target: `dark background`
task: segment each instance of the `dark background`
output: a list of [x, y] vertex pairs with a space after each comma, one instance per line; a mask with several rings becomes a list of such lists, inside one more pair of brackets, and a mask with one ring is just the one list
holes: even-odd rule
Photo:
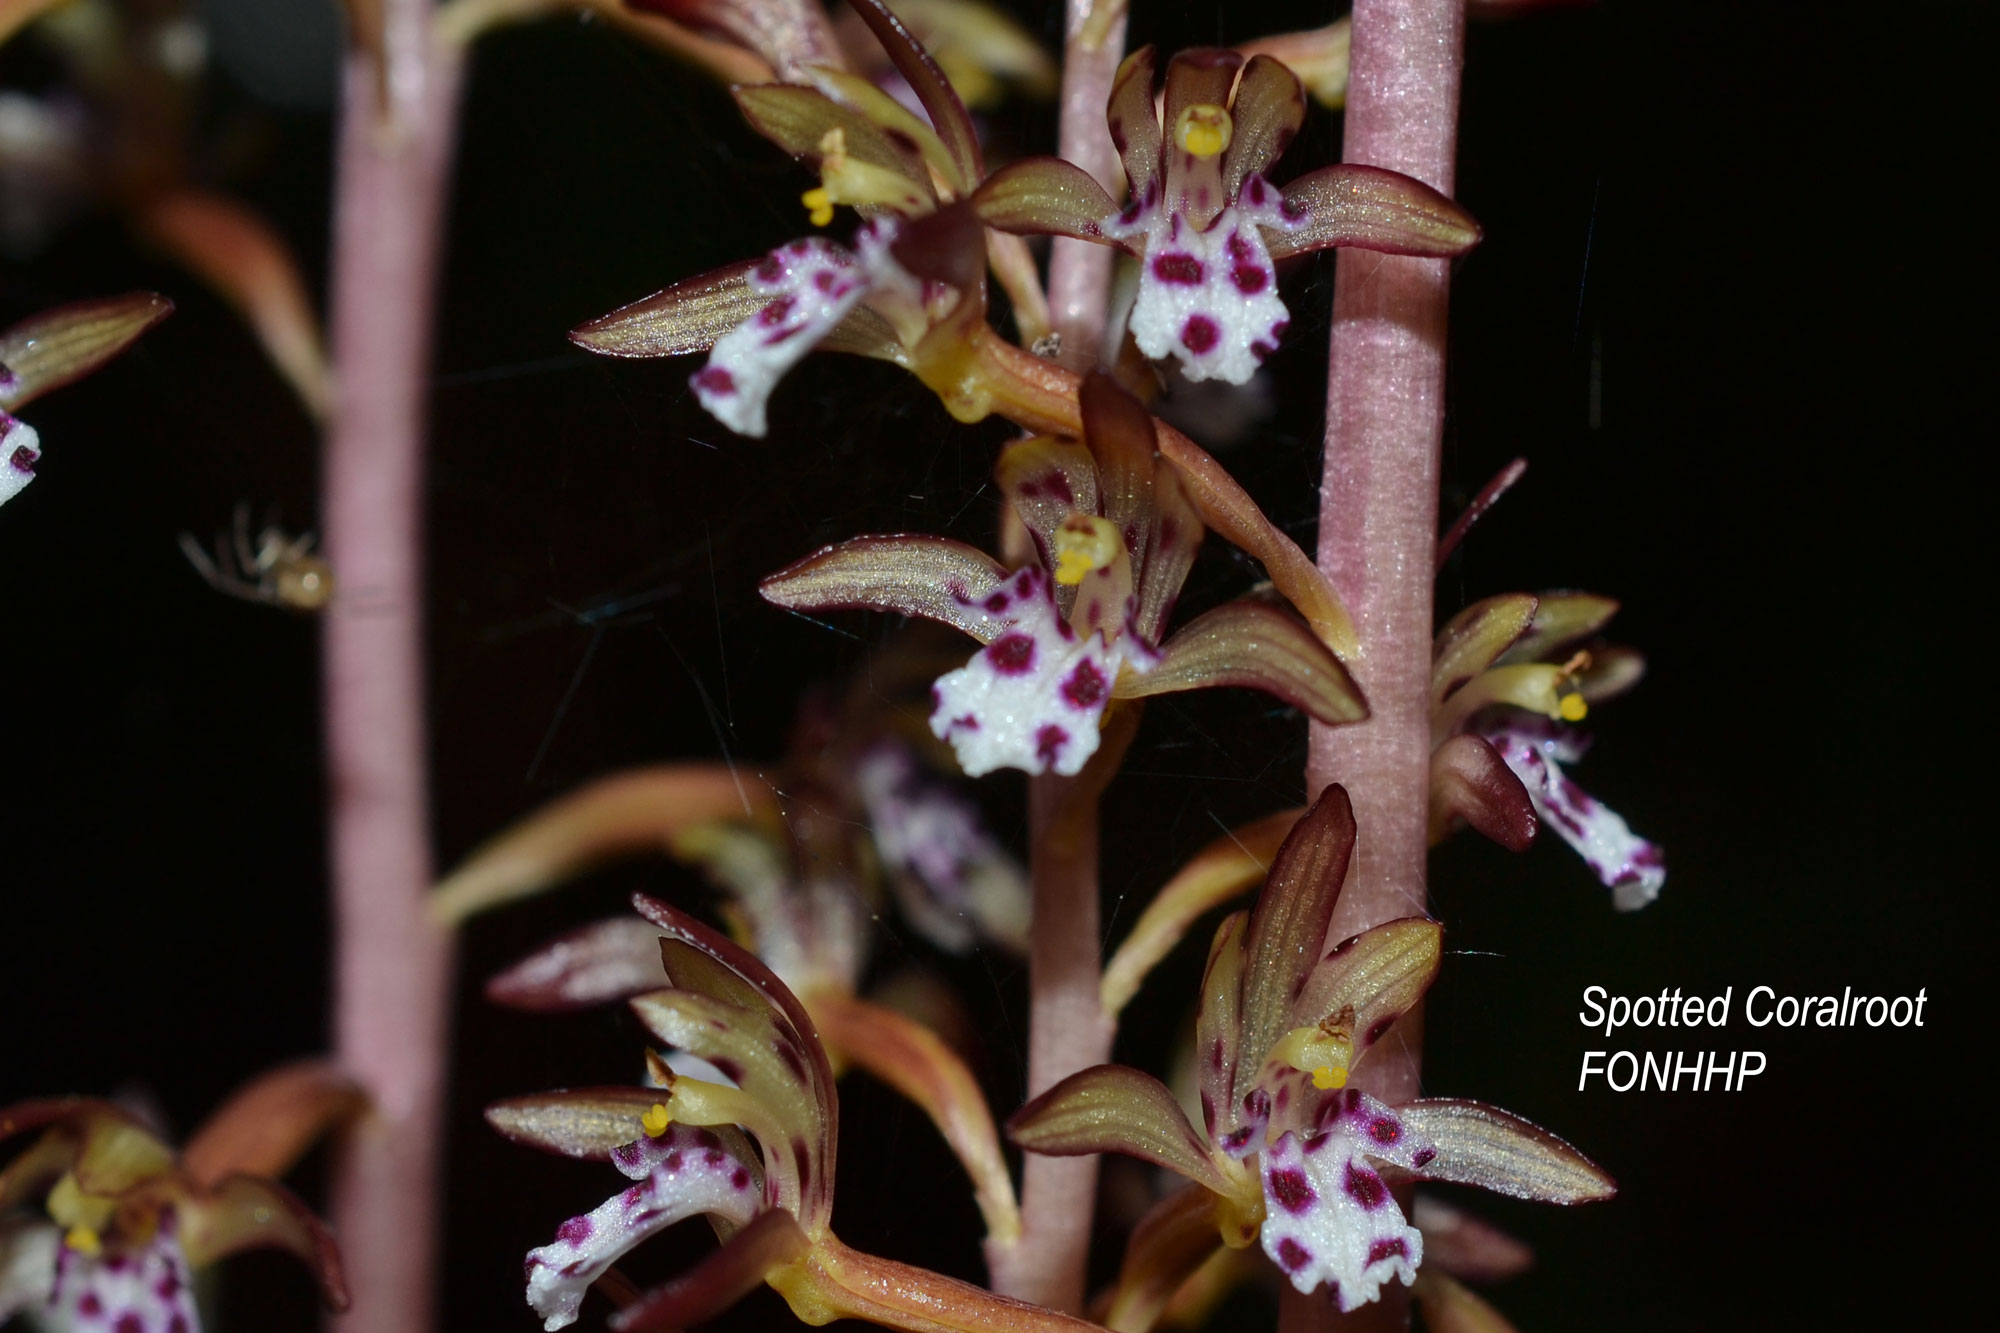
[[[1575, 775], [1669, 851], [1670, 880], [1654, 907], [1624, 916], [1559, 843], [1516, 857], [1462, 835], [1434, 860], [1434, 904], [1452, 953], [1431, 999], [1425, 1089], [1500, 1103], [1566, 1135], [1619, 1176], [1618, 1201], [1571, 1213], [1470, 1196], [1463, 1201], [1536, 1245], [1539, 1265], [1492, 1296], [1524, 1328], [1718, 1329], [1927, 1323], [1941, 1313], [1990, 1185], [1966, 1105], [1985, 1007], [1972, 970], [1989, 888], [1981, 631], [1988, 619], [1984, 317], [1972, 6], [1794, 5], [1712, 15], [1686, 6], [1616, 5], [1471, 26], [1458, 194], [1488, 230], [1455, 285], [1446, 512], [1517, 454], [1533, 467], [1444, 573], [1439, 608], [1515, 587], [1585, 586], [1623, 599], [1615, 636], [1649, 653], [1645, 687], [1592, 718], [1598, 744]], [[995, 513], [981, 486], [1002, 427], [961, 428], [890, 367], [815, 357], [778, 391], [768, 442], [734, 440], [691, 402], [686, 363], [603, 363], [570, 351], [563, 330], [679, 277], [763, 250], [802, 230], [803, 173], [741, 128], [723, 94], [603, 30], [563, 19], [488, 39], [471, 67], [434, 383], [432, 689], [437, 844], [443, 865], [539, 802], [620, 765], [722, 753], [756, 762], [778, 755], [800, 689], [837, 678], [888, 632], [881, 618], [792, 619], [757, 602], [754, 580], [821, 542], [867, 531], [931, 528], [981, 541]], [[0, 271], [0, 318], [136, 285], [170, 292], [181, 309], [117, 367], [29, 409], [48, 450], [39, 482], [0, 514], [9, 708], [6, 712], [0, 1100], [61, 1091], [141, 1093], [183, 1131], [243, 1078], [320, 1046], [326, 971], [313, 622], [216, 596], [181, 561], [174, 534], [220, 528], [241, 499], [307, 526], [313, 507], [315, 433], [238, 323], [191, 279], [134, 247], [116, 216], [91, 209]], [[705, 902], [695, 878], [664, 863], [617, 870], [468, 930], [453, 1106], [445, 1327], [524, 1330], [519, 1255], [610, 1191], [609, 1173], [502, 1145], [476, 1119], [485, 1101], [547, 1086], [630, 1077], [635, 1031], [616, 1015], [534, 1020], [486, 1008], [475, 982], [556, 929], [612, 911], [633, 887]], [[1107, 805], [1106, 908], [1113, 938], [1179, 861], [1231, 823], [1301, 798], [1302, 726], [1259, 698], [1212, 696], [1158, 702]], [[257, 31], [218, 3], [220, 68], [199, 101], [197, 174], [256, 204], [323, 279], [330, 158], [318, 6], [299, 0], [295, 25]], [[976, 1215], [923, 1118], [862, 1078], [844, 1085], [839, 1231], [859, 1247], [976, 1276]], [[1769, 1068], [1740, 1094], [1576, 1092], [1582, 1050], [1683, 1048], [1675, 1033], [1593, 1038], [1575, 1016], [1589, 984], [1626, 994], [1736, 991], [1734, 1022], [1704, 1047], [1764, 1050]], [[1294, 335], [1272, 365], [1277, 415], [1226, 460], [1310, 550], [1330, 257], [1288, 276]], [[1922, 1030], [1751, 1031], [1740, 1007], [1756, 984], [1791, 993], [1929, 994]], [[990, 1043], [982, 1073], [1003, 1112], [1019, 1099], [1023, 979], [1005, 957], [982, 954], [950, 968]], [[1134, 33], [1168, 48], [1324, 21], [1303, 6], [1141, 6]], [[306, 1283], [273, 1259], [235, 1260], [222, 1328], [306, 1327]], [[1191, 944], [1148, 984], [1119, 1056], [1158, 1068], [1192, 993], [1200, 949]], [[1241, 587], [1252, 574], [1213, 541], [1188, 591], [1197, 607]], [[994, 117], [997, 144], [1044, 146], [1052, 118], [1036, 107]], [[1280, 176], [1334, 156], [1339, 119], [1320, 111]], [[881, 970], [945, 962], [893, 922], [878, 948]], [[1002, 833], [1020, 838], [1019, 780], [983, 784]], [[650, 1246], [637, 1272], [670, 1272], [699, 1238]], [[0, 62], [13, 87], [50, 77], [30, 49]], [[268, 83], [268, 55], [292, 44], [306, 73]], [[1254, 1296], [1226, 1317], [1254, 1328]]]

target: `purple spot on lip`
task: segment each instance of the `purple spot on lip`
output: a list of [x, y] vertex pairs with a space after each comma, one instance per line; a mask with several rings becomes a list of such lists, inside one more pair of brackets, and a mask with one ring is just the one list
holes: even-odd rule
[[1362, 1207], [1371, 1211], [1381, 1207], [1386, 1202], [1388, 1195], [1387, 1188], [1378, 1176], [1350, 1161], [1347, 1166], [1343, 1185], [1346, 1192]]
[[1414, 1168], [1421, 1169], [1435, 1159], [1436, 1153], [1434, 1149], [1426, 1147], [1418, 1150], [1413, 1154], [1412, 1163]]
[[34, 470], [34, 465], [41, 455], [35, 450], [26, 445], [21, 445], [14, 450], [9, 461], [14, 469], [22, 473], [32, 475]]
[[776, 283], [783, 277], [785, 272], [783, 265], [776, 255], [769, 255], [754, 270], [754, 278], [766, 283]]
[[1084, 660], [1077, 665], [1062, 687], [1062, 692], [1066, 700], [1076, 708], [1086, 710], [1094, 708], [1102, 704], [1108, 692], [1106, 676], [1090, 660]]
[[1267, 1177], [1267, 1183], [1273, 1199], [1289, 1213], [1296, 1214], [1303, 1212], [1315, 1202], [1317, 1198], [1303, 1172], [1294, 1167], [1270, 1172]]
[[732, 1173], [731, 1182], [734, 1189], [741, 1190], [746, 1188], [749, 1182], [749, 1174], [744, 1168], [739, 1167]]
[[1252, 264], [1239, 264], [1232, 271], [1232, 280], [1239, 291], [1246, 295], [1254, 295], [1263, 290], [1269, 281], [1269, 274], [1263, 269]]
[[1297, 1271], [1311, 1261], [1311, 1253], [1291, 1237], [1285, 1237], [1280, 1240], [1278, 1247], [1278, 1259], [1282, 1266], [1289, 1271]]
[[1159, 255], [1152, 263], [1152, 270], [1155, 277], [1163, 282], [1179, 285], [1200, 285], [1205, 277], [1205, 268], [1201, 260], [1192, 254], [1170, 252]]
[[790, 295], [783, 295], [772, 301], [757, 315], [758, 322], [765, 327], [775, 327], [788, 318], [796, 304], [796, 298]]
[[1042, 762], [1052, 765], [1056, 762], [1062, 748], [1068, 744], [1071, 735], [1063, 728], [1052, 723], [1042, 727], [1036, 734], [1037, 756]]
[[1189, 315], [1180, 334], [1180, 341], [1190, 351], [1198, 355], [1204, 354], [1214, 349], [1220, 340], [1220, 329], [1214, 320], [1203, 314]]
[[986, 651], [987, 659], [997, 671], [1007, 675], [1019, 675], [1028, 672], [1033, 666], [1036, 654], [1034, 640], [1026, 634], [1010, 633], [993, 642]]
[[588, 1216], [579, 1216], [570, 1219], [562, 1224], [558, 1231], [558, 1239], [574, 1245], [580, 1245], [589, 1239], [593, 1231], [593, 1224]]
[[1374, 1241], [1369, 1250], [1366, 1263], [1370, 1265], [1394, 1257], [1407, 1257], [1408, 1251], [1406, 1241], [1402, 1238], [1381, 1238]]
[[1399, 1141], [1402, 1136], [1402, 1130], [1399, 1124], [1387, 1116], [1377, 1118], [1369, 1125], [1369, 1134], [1376, 1142], [1386, 1145], [1392, 1145]]

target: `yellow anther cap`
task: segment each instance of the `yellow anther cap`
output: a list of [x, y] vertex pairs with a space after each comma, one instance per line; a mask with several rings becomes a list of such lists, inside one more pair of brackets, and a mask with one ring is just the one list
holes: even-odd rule
[[642, 1126], [646, 1134], [651, 1137], [657, 1137], [665, 1133], [673, 1121], [666, 1104], [656, 1102], [642, 1117]]
[[1233, 122], [1229, 112], [1223, 107], [1212, 104], [1196, 104], [1184, 108], [1177, 118], [1173, 132], [1175, 144], [1184, 151], [1198, 158], [1212, 158], [1227, 149], [1233, 136]]
[[1124, 548], [1117, 527], [1102, 517], [1074, 514], [1054, 533], [1054, 551], [1057, 561], [1055, 580], [1065, 586], [1078, 586], [1089, 574], [1110, 566]]

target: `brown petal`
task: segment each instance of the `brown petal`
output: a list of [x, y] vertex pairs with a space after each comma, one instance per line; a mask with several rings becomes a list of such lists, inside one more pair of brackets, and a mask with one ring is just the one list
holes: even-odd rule
[[1262, 881], [1280, 845], [1304, 812], [1293, 808], [1230, 831], [1201, 850], [1159, 890], [1103, 970], [1099, 996], [1105, 1012], [1115, 1015], [1124, 1008], [1151, 969], [1170, 952], [1201, 915]]
[[985, 225], [1016, 234], [1052, 234], [1104, 242], [1100, 224], [1117, 212], [1117, 205], [1093, 176], [1071, 163], [1054, 157], [1034, 157], [1013, 162], [993, 173], [971, 198], [974, 206]]
[[686, 827], [709, 820], [753, 813], [770, 805], [773, 797], [767, 785], [725, 764], [689, 763], [635, 769], [600, 779], [548, 805], [481, 846], [433, 891], [430, 902], [433, 920], [452, 925], [479, 911], [540, 892], [621, 856], [665, 850], [669, 839]]
[[905, 222], [890, 245], [893, 258], [911, 274], [926, 281], [939, 282], [967, 293], [983, 293], [983, 280], [987, 266], [983, 227], [971, 203], [959, 202], [928, 215]]
[[775, 1209], [760, 1214], [691, 1270], [643, 1294], [637, 1302], [613, 1315], [609, 1326], [617, 1333], [657, 1333], [696, 1325], [715, 1318], [763, 1283], [768, 1273], [795, 1261], [811, 1250], [811, 1242], [789, 1213]]
[[954, 163], [958, 178], [951, 182], [955, 193], [963, 197], [985, 174], [976, 134], [964, 106], [934, 61], [899, 20], [878, 0], [852, 0], [852, 8], [874, 33], [894, 65], [917, 96]]
[[1102, 515], [1121, 531], [1129, 555], [1135, 564], [1144, 559], [1149, 546], [1153, 506], [1155, 435], [1152, 416], [1140, 402], [1108, 374], [1094, 370], [1085, 377], [1078, 393], [1085, 441], [1097, 463]]
[[604, 355], [632, 358], [662, 357], [708, 350], [723, 336], [763, 308], [771, 299], [752, 290], [747, 279], [759, 261], [747, 260], [696, 276], [577, 327], [567, 336], [576, 345]]
[[[822, 6], [814, 0], [622, 0], [622, 7], [660, 14], [696, 29], [719, 32], [758, 55], [786, 81], [801, 82], [807, 69], [819, 65], [841, 65], [841, 51]], [[604, 4], [606, 0], [591, 0], [593, 8]]]
[[1215, 1215], [1216, 1195], [1200, 1186], [1187, 1186], [1166, 1197], [1149, 1210], [1130, 1236], [1109, 1306], [1102, 1316], [1106, 1327], [1116, 1330], [1150, 1329], [1157, 1323], [1172, 1298], [1189, 1276], [1223, 1244]]
[[1431, 687], [1433, 707], [1442, 703], [1450, 694], [1493, 663], [1525, 634], [1536, 616], [1538, 601], [1533, 595], [1515, 593], [1484, 599], [1461, 610], [1437, 635], [1433, 655]]
[[1160, 661], [1145, 673], [1121, 674], [1115, 692], [1117, 697], [1135, 697], [1221, 686], [1237, 686], [1264, 690], [1298, 707], [1320, 722], [1332, 724], [1358, 721], [1368, 716], [1367, 706], [1346, 668], [1305, 625], [1278, 608], [1246, 600], [1218, 607], [1195, 619], [1166, 641]]
[[506, 1099], [487, 1107], [485, 1117], [490, 1126], [510, 1140], [556, 1154], [585, 1160], [608, 1161], [614, 1149], [636, 1141], [645, 1131], [641, 1119], [668, 1095], [664, 1089], [636, 1087], [598, 1087], [556, 1090]]
[[1441, 925], [1425, 918], [1405, 918], [1378, 925], [1337, 945], [1314, 970], [1291, 1013], [1291, 1026], [1305, 1026], [1351, 1010], [1354, 1023], [1354, 1048], [1357, 1054], [1376, 1043], [1396, 1019], [1416, 1005], [1435, 978], [1440, 962]]
[[1486, 740], [1469, 734], [1448, 738], [1432, 755], [1430, 770], [1429, 839], [1432, 846], [1444, 840], [1459, 819], [1510, 851], [1523, 852], [1532, 843], [1539, 824], [1527, 789]]
[[937, 178], [951, 180], [955, 170], [950, 154], [926, 119], [905, 106], [877, 85], [861, 75], [816, 66], [806, 72], [813, 86], [833, 100], [858, 112], [872, 122], [883, 133], [907, 139], [915, 145], [924, 163], [935, 169]]
[[1615, 599], [1582, 592], [1551, 592], [1542, 594], [1532, 625], [1502, 660], [1511, 664], [1546, 660], [1572, 644], [1598, 633], [1621, 607]]
[[1645, 657], [1635, 649], [1618, 645], [1592, 650], [1590, 664], [1576, 675], [1576, 684], [1584, 699], [1591, 705], [1619, 696], [1637, 685], [1645, 674]]
[[1008, 1168], [985, 1097], [966, 1065], [933, 1031], [894, 1011], [853, 997], [829, 991], [814, 997], [814, 1013], [821, 1019], [823, 1036], [834, 1048], [925, 1110], [971, 1178], [990, 1243], [1012, 1246], [1020, 1236], [1020, 1220]]
[[907, 367], [908, 356], [894, 327], [878, 312], [865, 305], [858, 305], [818, 342], [817, 350], [864, 356]]
[[1322, 168], [1294, 179], [1283, 188], [1287, 209], [1305, 209], [1306, 221], [1294, 230], [1266, 230], [1266, 241], [1273, 259], [1332, 246], [1352, 247], [1389, 253], [1449, 258], [1467, 252], [1481, 240], [1482, 231], [1470, 215], [1443, 194], [1408, 176], [1371, 166], [1344, 164]]
[[1115, 1151], [1166, 1167], [1220, 1194], [1229, 1191], [1229, 1183], [1211, 1158], [1209, 1146], [1191, 1125], [1170, 1091], [1154, 1077], [1123, 1065], [1098, 1065], [1069, 1076], [1023, 1106], [1008, 1120], [1008, 1136], [1024, 1149], [1046, 1155], [1069, 1156]]
[[[636, 893], [632, 900], [635, 910], [667, 934], [662, 943], [663, 962], [677, 985], [739, 1003], [743, 987], [751, 990], [769, 1009], [778, 1034], [796, 1042], [806, 1084], [814, 1100], [817, 1122], [817, 1143], [808, 1145], [819, 1167], [804, 1191], [802, 1221], [823, 1221], [830, 1212], [838, 1109], [831, 1070], [815, 1027], [803, 1006], [784, 983], [750, 952], [668, 904]], [[731, 986], [724, 973], [738, 984]]]
[[238, 1252], [258, 1248], [281, 1248], [301, 1260], [318, 1278], [326, 1305], [337, 1312], [349, 1306], [338, 1249], [330, 1232], [312, 1211], [280, 1184], [248, 1175], [232, 1175], [178, 1200], [179, 1239], [190, 1264], [201, 1267]]
[[1150, 546], [1143, 559], [1135, 620], [1138, 630], [1149, 642], [1158, 643], [1198, 552], [1205, 530], [1201, 517], [1186, 492], [1178, 469], [1171, 466], [1155, 469], [1153, 484], [1154, 519]]
[[1297, 74], [1267, 54], [1252, 57], [1242, 70], [1232, 104], [1233, 138], [1224, 154], [1223, 183], [1227, 197], [1234, 200], [1248, 174], [1265, 172], [1277, 161], [1295, 137], [1305, 118], [1305, 97]]
[[1154, 97], [1155, 49], [1149, 45], [1127, 55], [1119, 66], [1107, 106], [1107, 122], [1111, 138], [1122, 159], [1132, 201], [1140, 202], [1159, 181], [1161, 129]]
[[1355, 838], [1353, 810], [1344, 788], [1335, 783], [1326, 788], [1282, 844], [1250, 916], [1245, 935], [1245, 966], [1237, 1085], [1248, 1084], [1269, 1051], [1293, 1024], [1289, 1016], [1321, 959], [1327, 928], [1345, 877]]
[[138, 217], [139, 229], [223, 297], [246, 320], [267, 355], [315, 417], [325, 416], [331, 402], [327, 362], [319, 325], [299, 264], [282, 238], [265, 220], [233, 200], [192, 188], [173, 190], [150, 203]]
[[168, 1172], [174, 1167], [174, 1153], [151, 1130], [123, 1112], [112, 1114], [92, 1114], [82, 1121], [80, 1151], [72, 1169], [77, 1183], [86, 1193], [108, 1196], [118, 1194], [141, 1182]]
[[665, 985], [666, 977], [660, 962], [657, 930], [642, 920], [624, 916], [592, 924], [556, 939], [486, 982], [485, 996], [494, 1003], [528, 1012], [563, 1013], [626, 998]]
[[883, 127], [859, 111], [839, 103], [815, 89], [786, 84], [766, 84], [730, 90], [753, 129], [796, 158], [817, 170], [823, 137], [832, 129], [841, 130], [847, 154], [857, 161], [888, 169], [908, 179], [925, 199], [937, 198], [917, 140], [905, 134]]
[[1423, 1178], [1475, 1185], [1501, 1194], [1543, 1202], [1571, 1204], [1609, 1199], [1617, 1190], [1609, 1175], [1561, 1138], [1519, 1117], [1479, 1102], [1460, 1099], [1422, 1099], [1397, 1109], [1407, 1127], [1433, 1140], [1439, 1155], [1420, 1172]]
[[870, 609], [937, 620], [986, 642], [992, 635], [992, 619], [977, 605], [1003, 583], [1007, 572], [989, 556], [964, 543], [926, 535], [885, 535], [859, 538], [825, 548], [765, 578], [758, 589], [767, 602], [794, 610]]
[[1351, 657], [1359, 647], [1352, 621], [1323, 572], [1284, 532], [1271, 523], [1255, 502], [1213, 457], [1180, 432], [1161, 423], [1156, 430], [1160, 453], [1176, 466], [1187, 494], [1210, 529], [1260, 561], [1275, 587], [1303, 615], [1322, 641], [1339, 656]]
[[1197, 1016], [1196, 1047], [1204, 1125], [1211, 1139], [1219, 1142], [1236, 1111], [1234, 1092], [1237, 1066], [1241, 1060], [1241, 997], [1245, 961], [1245, 929], [1249, 915], [1248, 910], [1232, 913], [1217, 927], [1203, 975]]
[[[774, 1039], [769, 1013], [760, 1005], [755, 1009], [706, 994], [668, 988], [633, 997], [627, 1004], [650, 1033], [666, 1046], [683, 1050], [710, 1062], [756, 1102], [771, 1110], [792, 1134], [801, 1134], [817, 1115], [816, 1098], [807, 1063], [779, 1027], [780, 1039]], [[771, 1146], [783, 1145], [780, 1137]]]
[[133, 292], [121, 296], [78, 301], [40, 312], [0, 333], [0, 361], [14, 377], [12, 387], [0, 393], [0, 408], [16, 409], [46, 393], [86, 376], [127, 349], [137, 338], [173, 311], [173, 302], [152, 292]]
[[319, 1137], [352, 1119], [369, 1105], [364, 1090], [329, 1060], [308, 1060], [287, 1065], [260, 1076], [235, 1093], [222, 1107], [209, 1116], [182, 1151], [182, 1167], [198, 1184], [210, 1185], [231, 1174], [281, 1177]]

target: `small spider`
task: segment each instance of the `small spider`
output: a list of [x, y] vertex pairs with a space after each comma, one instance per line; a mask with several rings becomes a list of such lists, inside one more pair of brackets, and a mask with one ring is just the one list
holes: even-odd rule
[[197, 571], [214, 589], [229, 595], [302, 613], [322, 611], [334, 594], [334, 578], [327, 560], [310, 552], [316, 537], [309, 532], [295, 538], [273, 523], [264, 527], [253, 544], [250, 540], [248, 503], [236, 506], [231, 534], [218, 534], [212, 556], [190, 533], [179, 535], [180, 548]]

